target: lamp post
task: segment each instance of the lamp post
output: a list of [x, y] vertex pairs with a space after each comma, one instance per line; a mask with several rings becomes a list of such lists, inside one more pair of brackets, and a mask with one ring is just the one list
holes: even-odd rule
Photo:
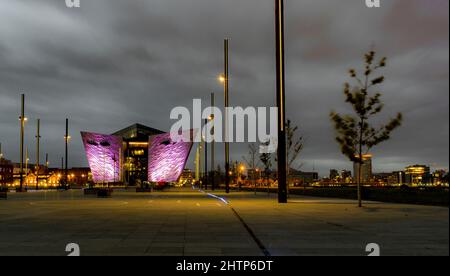
[[275, 0], [275, 15], [276, 21], [275, 25], [276, 29], [276, 62], [277, 96], [278, 118], [278, 171], [278, 203], [287, 203], [287, 177], [286, 172], [287, 168], [286, 161], [286, 140], [285, 117], [285, 68], [284, 45], [284, 0]]
[[66, 120], [66, 124], [64, 140], [65, 140], [65, 156], [64, 160], [65, 164], [64, 170], [65, 184], [64, 183], [65, 187], [63, 188], [67, 189], [68, 185], [68, 143], [71, 137], [69, 135], [69, 121], [67, 117]]
[[[215, 111], [213, 111], [210, 117], [211, 123], [212, 121], [212, 131], [213, 139], [211, 145], [211, 171], [212, 175], [211, 182], [212, 189], [214, 192], [215, 188], [215, 133], [214, 116], [214, 112]], [[215, 103], [215, 97], [214, 93], [211, 93], [211, 106], [213, 109], [214, 110]]]
[[26, 119], [25, 116], [25, 96], [23, 93], [21, 96], [21, 114], [19, 118], [20, 120], [20, 186], [19, 191], [22, 192], [23, 190], [23, 184], [24, 180], [23, 176], [24, 172], [23, 170], [24, 164], [24, 128]]
[[40, 132], [40, 119], [37, 119], [37, 126], [36, 141], [37, 145], [35, 146], [37, 147], [36, 150], [36, 190], [40, 189], [39, 188], [39, 179], [40, 161], [40, 137], [41, 139]]
[[230, 168], [229, 139], [228, 134], [229, 136], [228, 122], [229, 92], [229, 39], [224, 39], [224, 73], [220, 80], [224, 83], [225, 113], [225, 157], [225, 187], [226, 193], [230, 193], [230, 185], [229, 187], [230, 177], [229, 173]]
[[[204, 159], [205, 165], [205, 175], [204, 177], [205, 181], [204, 185], [204, 189], [207, 190], [208, 182], [208, 147], [208, 135], [206, 130], [205, 132], [205, 161]], [[205, 127], [208, 123], [208, 119], [205, 119]]]

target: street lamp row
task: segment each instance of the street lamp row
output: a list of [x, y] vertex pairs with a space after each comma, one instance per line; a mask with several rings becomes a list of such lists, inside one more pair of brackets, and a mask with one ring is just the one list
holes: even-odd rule
[[[19, 117], [20, 125], [20, 184], [18, 192], [22, 192], [27, 191], [24, 189], [24, 160], [26, 165], [26, 176], [28, 176], [28, 164], [29, 160], [28, 155], [28, 147], [25, 152], [24, 147], [25, 123], [29, 120], [25, 115], [25, 94], [21, 94], [21, 112]], [[42, 137], [40, 134], [40, 119], [37, 119], [37, 130], [35, 138], [36, 138], [36, 162], [35, 166], [36, 174], [36, 189], [40, 188], [39, 187], [40, 159], [40, 140]], [[68, 119], [66, 119], [66, 133], [64, 137], [65, 143], [66, 163], [65, 172], [65, 179], [67, 184], [67, 169], [68, 147], [68, 143], [71, 137], [68, 134]], [[45, 165], [48, 168], [49, 165], [48, 154], [46, 154], [46, 158]], [[24, 159], [24, 152], [26, 155], [25, 160]]]

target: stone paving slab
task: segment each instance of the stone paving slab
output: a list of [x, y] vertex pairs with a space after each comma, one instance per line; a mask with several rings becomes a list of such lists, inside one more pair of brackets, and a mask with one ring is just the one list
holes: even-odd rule
[[41, 192], [22, 194], [10, 193], [8, 200], [0, 202], [0, 255], [22, 256], [27, 255], [66, 255], [65, 246], [69, 243], [79, 243], [82, 255], [133, 256], [262, 256], [262, 252], [251, 235], [230, 209], [234, 208], [271, 254], [275, 256], [332, 255], [365, 255], [365, 244], [374, 242], [379, 244], [383, 255], [449, 255], [449, 208], [366, 202], [363, 209], [356, 208], [356, 202], [348, 200], [312, 198], [291, 196], [289, 204], [278, 205], [273, 195], [248, 193], [234, 193], [227, 195], [222, 192], [215, 192], [229, 201], [229, 205], [195, 190], [177, 190], [169, 192], [158, 192], [150, 194], [140, 194], [129, 191], [115, 191], [112, 198], [102, 199], [82, 195], [81, 191]]

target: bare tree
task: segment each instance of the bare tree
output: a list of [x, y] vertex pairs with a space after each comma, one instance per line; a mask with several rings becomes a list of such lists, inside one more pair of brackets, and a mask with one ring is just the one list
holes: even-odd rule
[[[266, 182], [268, 194], [270, 192], [269, 187], [270, 189], [269, 181], [269, 177], [272, 166], [272, 154], [270, 153], [261, 153], [260, 156], [260, 161], [263, 163], [264, 167], [264, 175], [266, 179], [267, 182]], [[265, 145], [267, 146], [269, 142], [268, 141]]]
[[249, 176], [255, 189], [255, 195], [256, 193], [256, 173], [257, 167], [259, 163], [258, 155], [259, 151], [259, 147], [254, 143], [250, 143], [249, 145], [248, 143], [248, 155], [242, 157], [251, 173]]
[[296, 134], [299, 129], [299, 127], [297, 126], [293, 126], [291, 121], [289, 119], [286, 124], [287, 147], [287, 174], [289, 177], [291, 173], [291, 169], [294, 164], [298, 159], [302, 150], [303, 150], [304, 146], [304, 137], [300, 134]]

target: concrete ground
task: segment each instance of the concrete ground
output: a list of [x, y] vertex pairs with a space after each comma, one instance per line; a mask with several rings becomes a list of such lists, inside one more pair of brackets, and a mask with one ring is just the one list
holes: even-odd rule
[[202, 192], [186, 189], [147, 194], [115, 191], [112, 198], [104, 199], [82, 195], [82, 191], [10, 193], [7, 200], [0, 200], [0, 255], [67, 255], [65, 248], [68, 243], [78, 243], [82, 255], [121, 255], [176, 256], [262, 256], [265, 252], [273, 256], [298, 255], [366, 255], [366, 244], [378, 243], [382, 255], [449, 255], [449, 208], [365, 202], [365, 208], [359, 209], [354, 201], [292, 196], [289, 204], [278, 205], [274, 195], [233, 192], [230, 196], [218, 191], [216, 195], [225, 197], [229, 204]]

